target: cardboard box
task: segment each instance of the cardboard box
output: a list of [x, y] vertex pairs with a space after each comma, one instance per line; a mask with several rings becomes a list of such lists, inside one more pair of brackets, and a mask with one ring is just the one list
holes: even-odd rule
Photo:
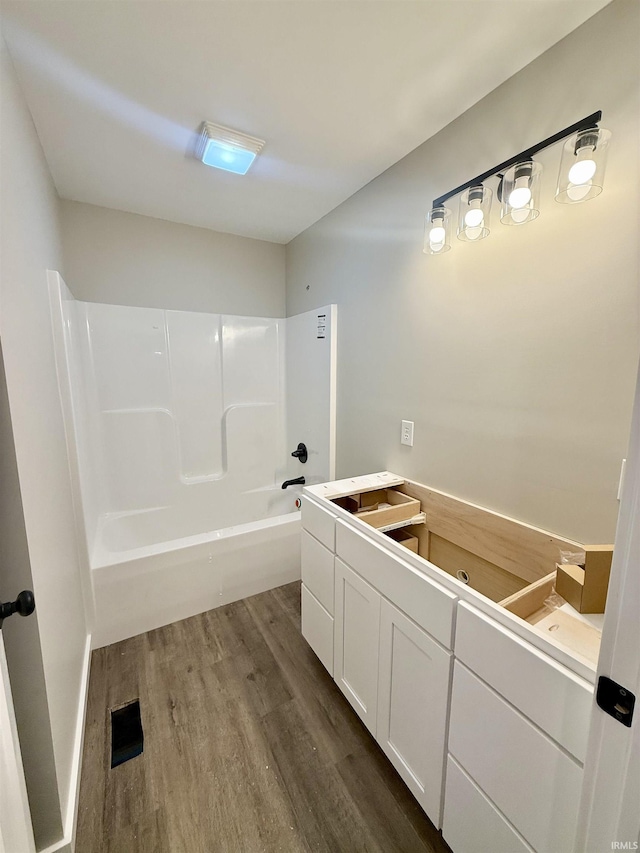
[[582, 613], [603, 613], [605, 608], [613, 551], [613, 545], [594, 545], [585, 547], [585, 563], [584, 567], [568, 564], [557, 564], [556, 592], [577, 610]]

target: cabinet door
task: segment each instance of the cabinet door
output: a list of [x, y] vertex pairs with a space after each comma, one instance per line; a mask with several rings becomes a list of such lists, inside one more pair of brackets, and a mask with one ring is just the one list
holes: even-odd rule
[[348, 700], [372, 734], [376, 734], [378, 680], [378, 665], [380, 610], [381, 597], [378, 592], [340, 560], [335, 559], [335, 608], [334, 679]]
[[446, 725], [449, 701], [450, 675], [453, 655], [444, 649], [403, 613], [383, 598], [381, 607], [377, 739], [382, 748], [433, 823], [440, 828], [446, 737]]

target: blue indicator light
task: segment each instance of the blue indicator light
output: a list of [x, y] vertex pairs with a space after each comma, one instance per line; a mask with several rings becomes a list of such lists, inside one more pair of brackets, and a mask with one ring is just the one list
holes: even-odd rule
[[204, 152], [202, 156], [202, 162], [207, 165], [237, 174], [243, 175], [247, 173], [256, 156], [254, 152], [225, 143], [219, 142], [213, 139], [209, 139], [206, 144]]

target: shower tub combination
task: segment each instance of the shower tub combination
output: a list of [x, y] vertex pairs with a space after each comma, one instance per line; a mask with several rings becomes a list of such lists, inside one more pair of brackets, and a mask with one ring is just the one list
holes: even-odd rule
[[[284, 351], [288, 320], [240, 317], [77, 302], [57, 273], [48, 274], [56, 357], [67, 439], [79, 537], [91, 582], [89, 598], [93, 611], [93, 648], [105, 645], [300, 578], [300, 514], [295, 505], [301, 487], [280, 488], [283, 481], [312, 469], [311, 483], [331, 478], [330, 452], [321, 452], [304, 468], [289, 454], [303, 436], [287, 439], [286, 373], [288, 357], [298, 367], [304, 353]], [[330, 361], [336, 354], [328, 339], [313, 349], [314, 357]], [[324, 410], [334, 412], [327, 382]], [[300, 341], [300, 322], [291, 341]]]
[[167, 539], [176, 532], [168, 532], [162, 521], [162, 515], [154, 517], [143, 512], [110, 517], [103, 520], [92, 562], [92, 573], [96, 612], [94, 647], [102, 646], [295, 580], [300, 577], [300, 513], [295, 508], [295, 497], [288, 489], [285, 493], [278, 487], [280, 502], [274, 501], [272, 517], [197, 534]]

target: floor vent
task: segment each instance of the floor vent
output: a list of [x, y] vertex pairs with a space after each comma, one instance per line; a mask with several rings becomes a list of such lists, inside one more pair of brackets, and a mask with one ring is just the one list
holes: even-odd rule
[[141, 718], [139, 700], [135, 700], [122, 707], [111, 711], [111, 723], [112, 741], [111, 764], [112, 769], [142, 753], [144, 739]]

